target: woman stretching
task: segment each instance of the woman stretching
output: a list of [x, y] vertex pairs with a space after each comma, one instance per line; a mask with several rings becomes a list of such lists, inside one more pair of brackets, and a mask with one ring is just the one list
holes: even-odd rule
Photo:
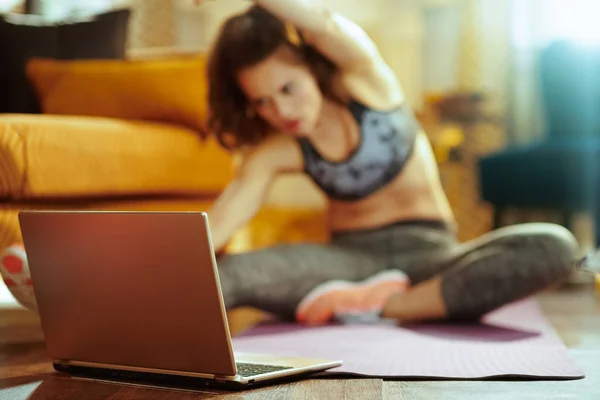
[[319, 325], [347, 311], [375, 311], [382, 316], [403, 321], [476, 319], [501, 306], [526, 297], [565, 280], [572, 270], [578, 244], [568, 230], [552, 224], [529, 224], [500, 229], [468, 243], [457, 243], [453, 215], [439, 180], [437, 166], [427, 138], [407, 104], [399, 83], [371, 40], [360, 27], [312, 0], [258, 0], [248, 11], [226, 20], [211, 52], [208, 71], [210, 127], [224, 146], [243, 150], [244, 160], [236, 177], [208, 213], [216, 251], [222, 250], [234, 232], [256, 215], [274, 178], [281, 173], [305, 172], [329, 198], [329, 222], [332, 232], [331, 243], [283, 245], [249, 253], [226, 255], [218, 259], [220, 280], [227, 309], [251, 305], [284, 318]]
[[329, 244], [292, 244], [218, 258], [220, 276], [226, 307], [251, 306], [285, 317], [312, 324], [321, 324], [348, 310], [377, 310], [384, 317], [407, 321], [438, 319], [476, 319], [497, 308], [562, 282], [570, 275], [577, 250], [577, 242], [568, 230], [553, 224], [527, 224], [500, 229], [468, 243], [458, 244], [452, 212], [439, 180], [437, 165], [427, 138], [411, 112], [395, 76], [363, 29], [317, 2], [306, 0], [257, 0], [249, 10], [224, 22], [210, 55], [208, 74], [209, 86], [210, 128], [225, 146], [242, 150], [245, 155], [237, 176], [208, 213], [216, 249], [222, 249], [233, 233], [257, 213], [273, 179], [280, 173], [305, 172], [327, 196], [332, 237]]

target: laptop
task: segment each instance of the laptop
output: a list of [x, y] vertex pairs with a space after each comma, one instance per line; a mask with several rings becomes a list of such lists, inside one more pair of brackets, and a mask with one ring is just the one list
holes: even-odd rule
[[182, 378], [210, 386], [242, 389], [314, 373], [343, 365], [340, 360], [279, 357], [267, 354], [237, 354], [233, 349], [210, 232], [208, 217], [205, 212], [163, 212], [22, 210], [18, 215], [47, 350], [56, 370], [76, 374], [82, 372], [131, 379]]

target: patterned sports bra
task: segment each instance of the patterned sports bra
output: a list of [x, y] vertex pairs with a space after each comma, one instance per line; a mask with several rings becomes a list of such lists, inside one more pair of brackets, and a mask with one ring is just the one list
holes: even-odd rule
[[349, 109], [358, 124], [360, 137], [358, 146], [348, 158], [342, 161], [331, 161], [324, 158], [314, 147], [307, 138], [300, 138], [299, 142], [304, 160], [304, 170], [323, 191], [332, 199], [344, 201], [353, 201], [362, 199], [372, 194], [390, 183], [402, 170], [412, 154], [417, 135], [421, 128], [409, 107], [405, 105], [390, 111], [380, 111], [371, 109], [356, 101], [352, 101], [349, 105]]

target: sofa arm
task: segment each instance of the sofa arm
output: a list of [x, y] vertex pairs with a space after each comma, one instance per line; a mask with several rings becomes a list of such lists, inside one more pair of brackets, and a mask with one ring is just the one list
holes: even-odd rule
[[0, 196], [19, 200], [37, 198], [96, 196], [110, 196], [187, 193], [217, 193], [223, 190], [231, 178], [233, 171], [232, 157], [213, 140], [202, 141], [194, 131], [179, 126], [140, 121], [130, 121], [98, 117], [8, 114], [0, 116], [0, 175]]

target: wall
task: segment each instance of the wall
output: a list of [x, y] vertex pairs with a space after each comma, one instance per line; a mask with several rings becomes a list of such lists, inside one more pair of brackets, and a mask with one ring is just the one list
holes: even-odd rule
[[456, 89], [459, 70], [457, 60], [460, 53], [461, 26], [462, 18], [461, 8], [454, 4], [445, 4], [438, 7], [426, 9], [423, 16], [424, 29], [423, 46], [423, 92], [438, 93]]
[[5, 12], [9, 12], [20, 6], [21, 2], [21, 0], [0, 0], [0, 12], [4, 13]]

